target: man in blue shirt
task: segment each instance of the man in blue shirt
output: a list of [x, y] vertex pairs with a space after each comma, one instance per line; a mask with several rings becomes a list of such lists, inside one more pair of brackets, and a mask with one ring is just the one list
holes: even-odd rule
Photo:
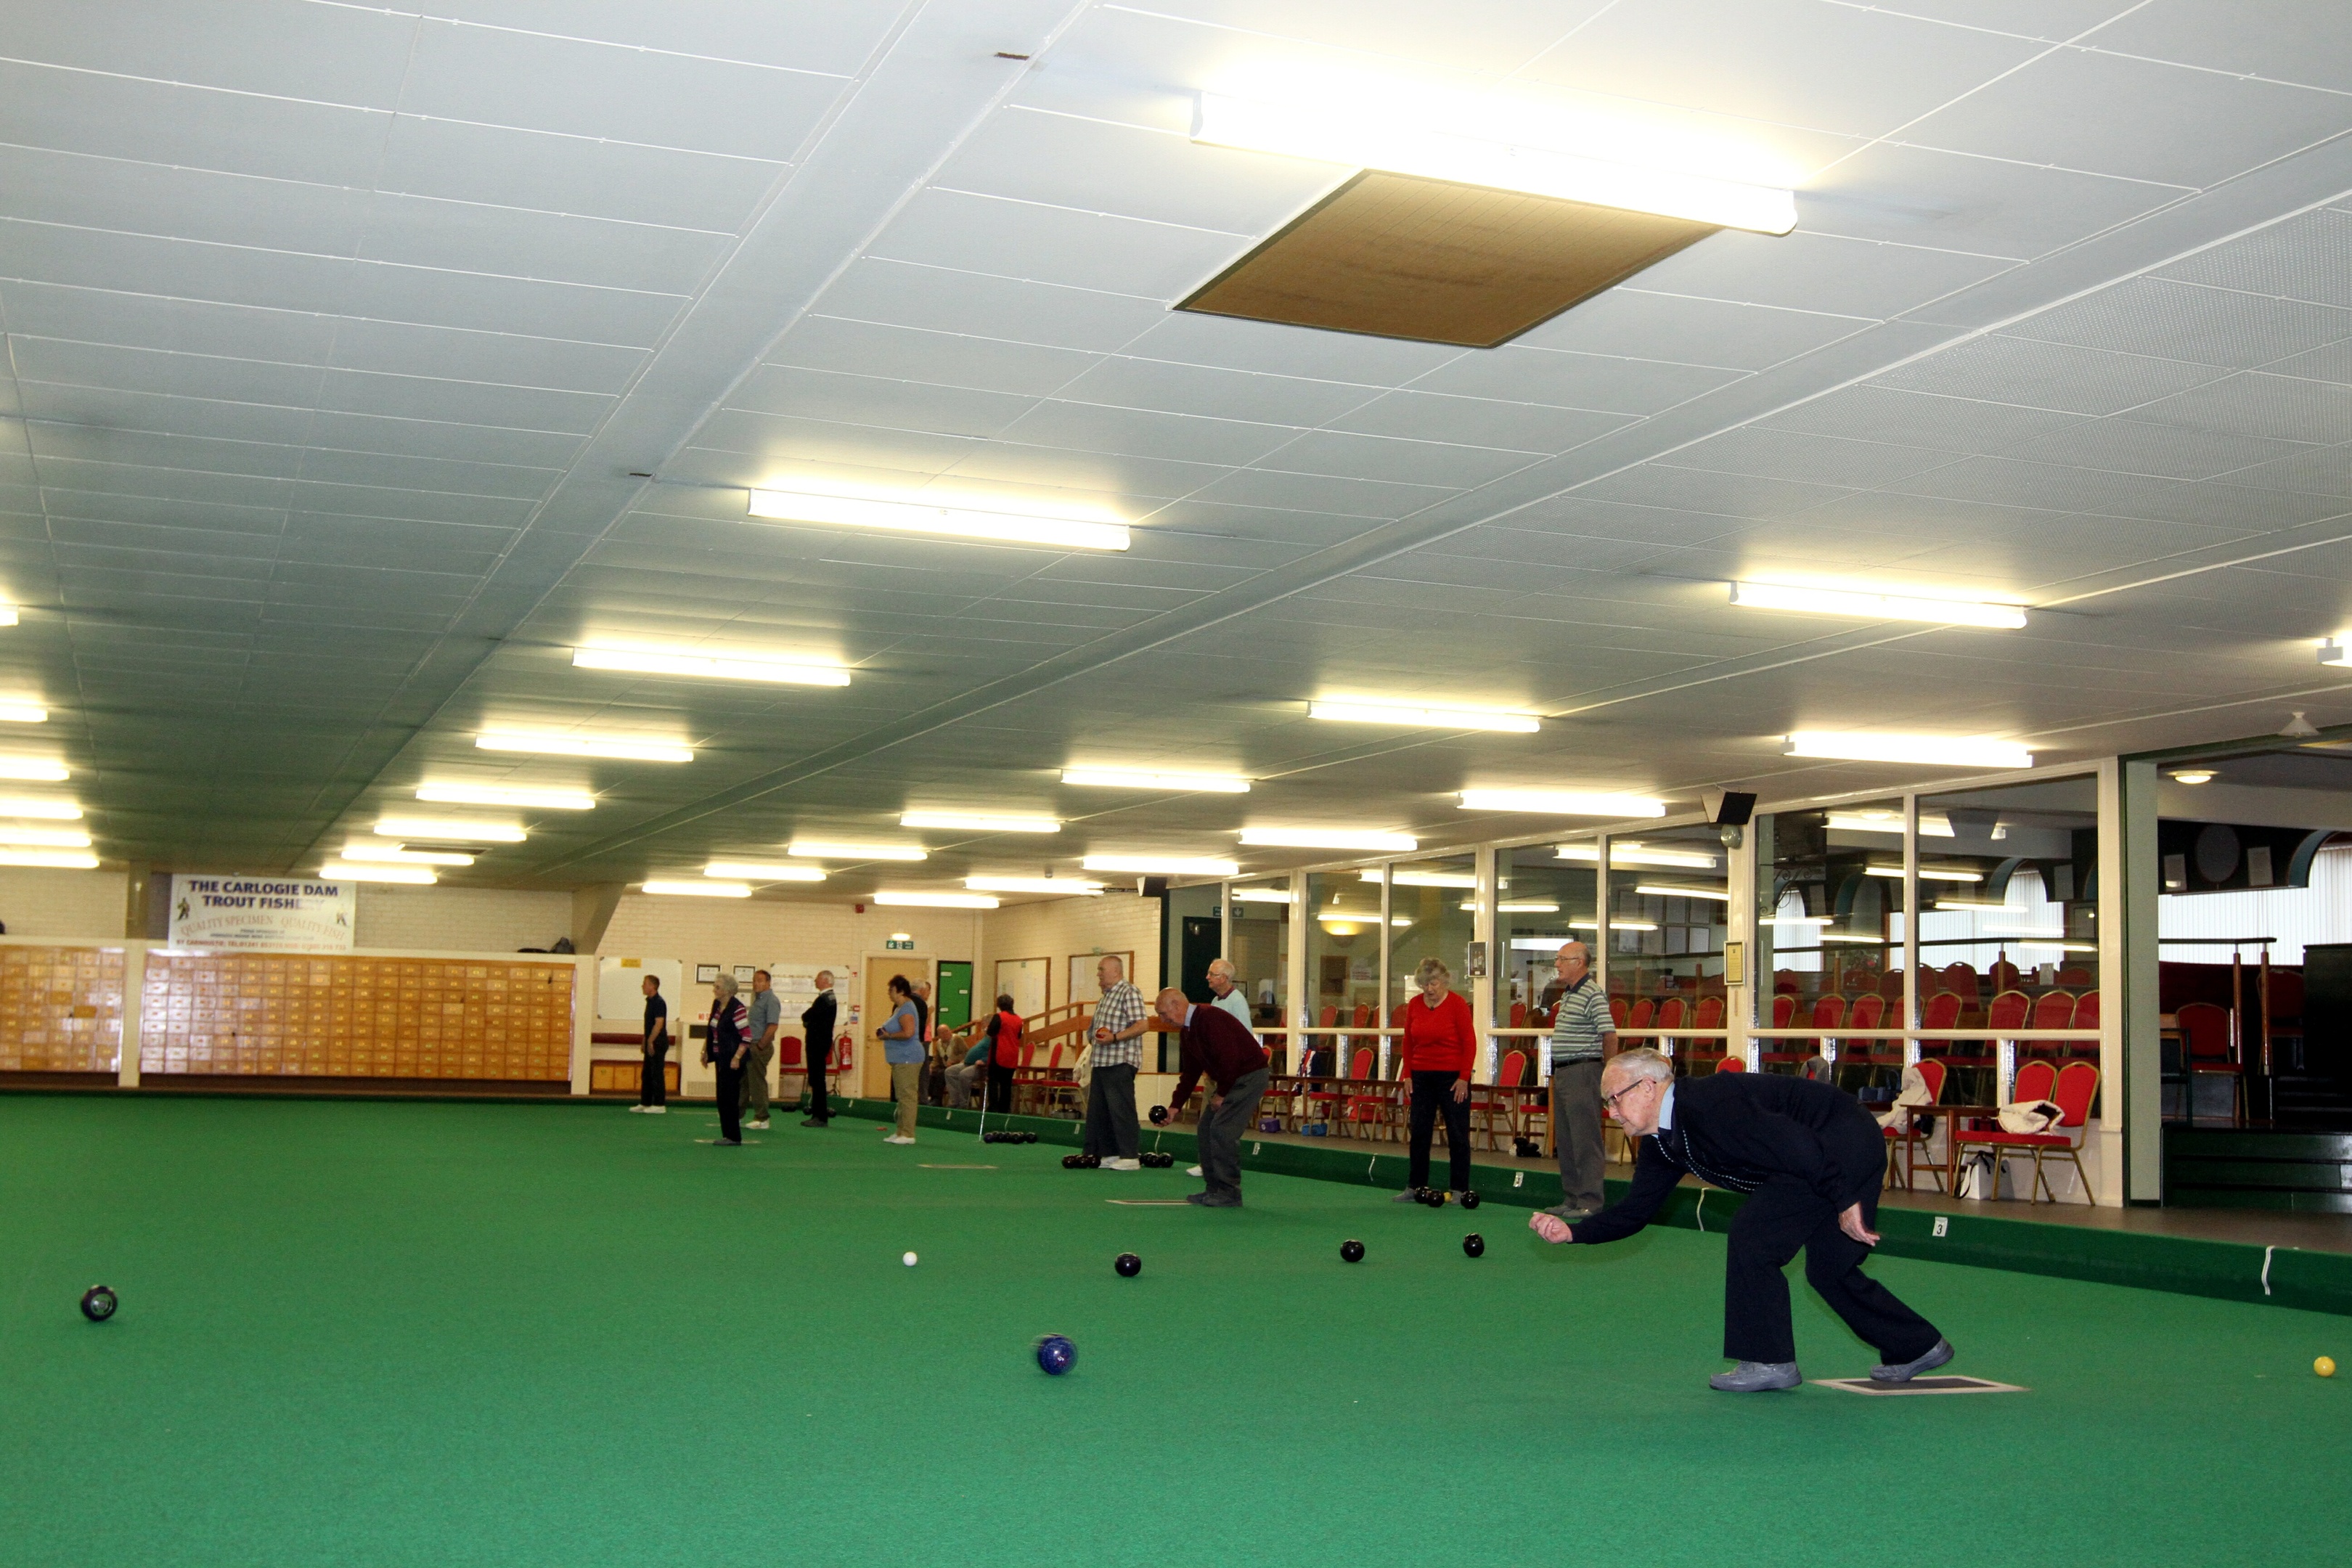
[[749, 1016], [751, 1041], [744, 1078], [743, 1095], [744, 1126], [749, 1130], [767, 1131], [770, 1123], [769, 1074], [782, 1016], [782, 1000], [773, 994], [769, 972], [763, 969], [754, 971]]

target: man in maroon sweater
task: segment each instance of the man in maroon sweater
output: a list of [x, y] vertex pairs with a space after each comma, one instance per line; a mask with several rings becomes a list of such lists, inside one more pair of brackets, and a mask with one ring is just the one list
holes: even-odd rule
[[1250, 1125], [1268, 1084], [1268, 1058], [1248, 1027], [1219, 1007], [1193, 1005], [1179, 988], [1160, 992], [1154, 1006], [1165, 1027], [1180, 1030], [1180, 1079], [1170, 1106], [1171, 1116], [1182, 1108], [1204, 1073], [1213, 1089], [1198, 1125], [1196, 1139], [1206, 1190], [1187, 1199], [1203, 1206], [1242, 1206], [1238, 1144]]

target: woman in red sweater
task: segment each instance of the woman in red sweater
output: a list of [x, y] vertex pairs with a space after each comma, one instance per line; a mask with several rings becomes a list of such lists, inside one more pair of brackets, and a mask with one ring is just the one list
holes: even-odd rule
[[1476, 1050], [1473, 1016], [1465, 1000], [1450, 990], [1451, 970], [1433, 956], [1423, 961], [1414, 974], [1422, 994], [1405, 1004], [1400, 1073], [1412, 1083], [1409, 1186], [1395, 1201], [1412, 1202], [1428, 1183], [1433, 1125], [1441, 1110], [1447, 1124], [1452, 1190], [1458, 1200], [1470, 1180], [1469, 1082]]

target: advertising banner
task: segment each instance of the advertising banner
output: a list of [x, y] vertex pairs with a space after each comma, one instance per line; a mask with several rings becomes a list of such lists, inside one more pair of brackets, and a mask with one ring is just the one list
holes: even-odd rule
[[355, 948], [356, 903], [354, 884], [291, 877], [205, 876], [176, 874], [173, 877], [169, 940], [173, 946], [212, 949], [288, 949], [317, 952], [350, 952]]

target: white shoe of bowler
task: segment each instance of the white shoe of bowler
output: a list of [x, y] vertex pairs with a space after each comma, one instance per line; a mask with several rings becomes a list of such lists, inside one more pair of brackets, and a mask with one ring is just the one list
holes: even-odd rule
[[1112, 1171], [1138, 1171], [1142, 1168], [1139, 1159], [1111, 1158], [1104, 1160], [1100, 1168]]
[[884, 1143], [898, 1145], [911, 1145], [917, 1142], [914, 1138], [892, 1134], [883, 1139]]
[[1198, 1179], [1203, 1175], [1202, 1168], [1197, 1164], [1187, 1169], [1187, 1175]]

